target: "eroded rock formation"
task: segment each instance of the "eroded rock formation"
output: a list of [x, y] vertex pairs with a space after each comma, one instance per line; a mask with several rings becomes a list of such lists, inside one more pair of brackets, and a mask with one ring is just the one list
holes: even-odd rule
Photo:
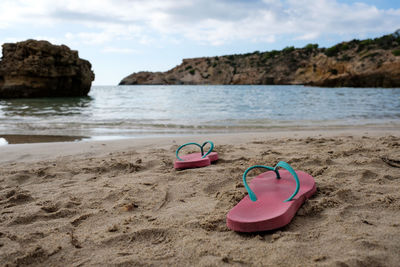
[[332, 87], [400, 87], [400, 34], [396, 33], [371, 40], [353, 40], [349, 42], [343, 42], [327, 49], [311, 44], [303, 48], [288, 47], [280, 51], [257, 52], [241, 55], [235, 55], [186, 59], [181, 64], [166, 72], [144, 72], [134, 73], [121, 80], [120, 85], [139, 84], [278, 84], [288, 85], [297, 84]]
[[94, 80], [94, 74], [91, 68], [90, 62], [79, 58], [78, 52], [70, 49], [66, 45], [57, 46], [45, 41], [28, 40], [23, 42], [3, 44], [3, 55], [0, 64], [0, 98], [40, 97], [57, 97], [86, 96], [90, 90], [92, 81]]

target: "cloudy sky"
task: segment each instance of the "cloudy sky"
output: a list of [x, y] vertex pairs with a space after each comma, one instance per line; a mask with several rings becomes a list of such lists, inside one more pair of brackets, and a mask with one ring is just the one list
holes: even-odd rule
[[150, 71], [165, 71], [181, 63], [182, 58], [222, 55], [279, 49], [289, 46], [302, 47], [309, 43], [317, 43], [322, 47], [327, 47], [344, 40], [372, 38], [391, 33], [400, 28], [400, 1], [395, 0], [233, 0], [43, 0], [0, 0], [0, 43], [22, 41], [30, 38], [35, 39], [47, 40], [55, 44], [64, 44], [79, 52], [80, 56], [91, 61], [96, 76], [95, 85], [115, 85], [124, 77], [134, 72], [145, 70]]

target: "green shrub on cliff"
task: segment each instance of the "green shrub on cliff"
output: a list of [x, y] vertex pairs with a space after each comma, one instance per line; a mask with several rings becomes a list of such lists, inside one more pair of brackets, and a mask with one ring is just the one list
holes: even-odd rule
[[371, 48], [374, 43], [375, 42], [371, 39], [367, 39], [359, 42], [357, 51], [359, 52], [365, 49], [368, 50]]
[[357, 52], [358, 51], [359, 52], [363, 50], [369, 50], [373, 48], [383, 49], [387, 50], [392, 48], [398, 45], [400, 45], [400, 36], [397, 35], [399, 34], [393, 33], [395, 34], [384, 35], [384, 36], [373, 39], [368, 39], [360, 41], [359, 40]]
[[336, 46], [333, 46], [329, 48], [328, 47], [325, 51], [325, 55], [329, 57], [332, 57], [337, 55], [340, 51], [339, 47], [337, 46], [339, 45], [334, 45]]
[[286, 47], [281, 51], [286, 54], [291, 52], [295, 50], [294, 46], [289, 46], [287, 47]]
[[342, 43], [340, 46], [340, 50], [343, 51], [348, 50], [350, 48], [348, 44], [346, 43]]
[[395, 49], [397, 50], [393, 50], [392, 53], [394, 56], [400, 56], [400, 49]]
[[312, 43], [308, 44], [307, 45], [303, 47], [306, 51], [311, 51], [315, 49], [318, 49], [318, 44], [310, 44]]
[[273, 58], [281, 53], [279, 52], [281, 51], [273, 50], [272, 51], [266, 52], [263, 54], [263, 58], [268, 59], [266, 60]]
[[345, 42], [338, 44], [326, 49], [324, 53], [329, 57], [337, 56], [337, 55], [339, 52], [349, 50], [351, 47], [352, 46]]
[[388, 49], [392, 48], [392, 43], [397, 39], [394, 35], [390, 34], [392, 35], [386, 35], [379, 38], [375, 38], [374, 41], [378, 46], [380, 48], [384, 49]]
[[192, 75], [196, 74], [195, 73], [195, 69], [192, 69], [188, 72]]

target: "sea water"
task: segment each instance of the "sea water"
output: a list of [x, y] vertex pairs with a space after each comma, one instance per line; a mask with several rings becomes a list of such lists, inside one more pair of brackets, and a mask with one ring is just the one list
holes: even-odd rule
[[240, 131], [267, 131], [272, 128], [289, 127], [304, 127], [400, 124], [400, 88], [391, 89], [375, 88], [325, 88], [298, 86], [266, 86], [262, 85], [242, 86], [225, 85], [221, 86], [208, 85], [186, 86], [161, 86], [93, 86], [88, 97], [70, 98], [4, 99], [0, 101], [0, 134], [55, 135], [66, 135], [113, 138], [162, 135], [169, 134], [218, 133]]

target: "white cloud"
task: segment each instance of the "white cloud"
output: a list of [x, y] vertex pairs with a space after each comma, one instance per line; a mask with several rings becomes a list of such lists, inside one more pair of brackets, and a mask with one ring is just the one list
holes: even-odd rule
[[100, 45], [121, 40], [131, 40], [134, 38], [140, 38], [140, 42], [144, 42], [149, 43], [151, 39], [145, 36], [147, 35], [141, 35], [141, 28], [134, 25], [126, 25], [110, 24], [106, 24], [101, 27], [96, 27], [92, 29], [94, 31], [89, 31], [74, 33], [68, 32], [63, 36], [69, 41], [81, 43], [89, 45]]
[[316, 32], [309, 32], [311, 33], [307, 33], [300, 36], [295, 37], [294, 40], [314, 40], [320, 35]]
[[21, 25], [38, 25], [50, 27], [79, 25], [83, 28], [81, 32], [68, 32], [63, 34], [67, 40], [92, 45], [106, 45], [117, 40], [132, 40], [140, 44], [155, 44], [161, 35], [164, 40], [176, 40], [176, 36], [206, 44], [221, 45], [242, 40], [249, 40], [253, 42], [273, 42], [283, 35], [288, 35], [297, 40], [312, 40], [324, 35], [353, 35], [369, 33], [393, 31], [400, 26], [400, 9], [391, 9], [385, 10], [363, 3], [348, 4], [325, 0], [264, 0], [260, 1], [198, 0], [187, 1], [169, 0], [136, 1], [132, 0], [67, 0], [63, 1], [41, 0], [32, 1], [16, 0], [1, 0], [0, 19], [0, 28], [12, 28]]
[[138, 50], [127, 48], [109, 47], [105, 47], [102, 51], [102, 52], [106, 53], [110, 53], [127, 54], [138, 54], [139, 52]]
[[114, 36], [115, 35], [106, 31], [101, 31], [103, 32], [82, 32], [75, 34], [70, 34], [69, 37], [72, 40], [78, 40], [85, 44], [94, 45], [104, 44], [105, 43], [112, 40]]

